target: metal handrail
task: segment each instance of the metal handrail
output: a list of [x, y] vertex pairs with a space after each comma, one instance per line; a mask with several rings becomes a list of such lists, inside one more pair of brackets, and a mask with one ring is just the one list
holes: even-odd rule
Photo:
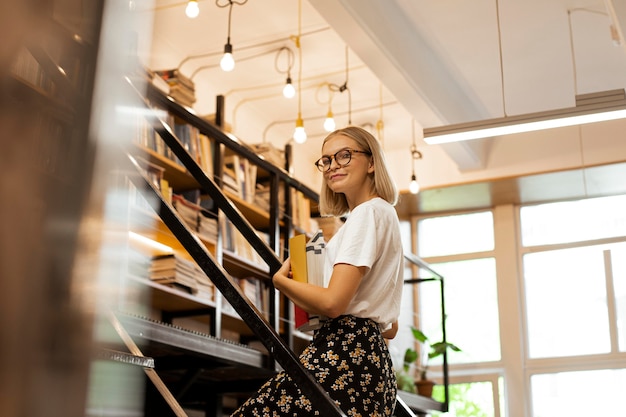
[[[142, 176], [138, 177], [130, 176], [138, 189], [151, 191], [159, 203], [159, 214], [162, 220], [198, 265], [282, 367], [296, 383], [303, 393], [309, 397], [319, 408], [321, 415], [346, 416], [318, 382], [303, 366], [293, 352], [282, 339], [275, 329], [266, 321], [254, 305], [249, 301], [224, 268], [218, 263], [187, 226], [171, 204], [163, 198], [162, 194], [142, 171], [138, 163], [129, 154], [129, 159]], [[210, 195], [217, 205], [251, 244], [268, 265], [272, 274], [278, 270], [282, 263], [271, 249], [255, 232], [250, 224], [215, 182], [208, 177], [187, 151], [165, 122], [161, 120], [139, 92], [135, 89], [141, 102], [145, 108], [145, 114], [149, 122], [176, 156], [196, 180], [204, 192]]]
[[[171, 204], [163, 198], [160, 192], [147, 176], [142, 174], [139, 178], [131, 176], [131, 180], [139, 190], [150, 190], [159, 203], [159, 216], [185, 249], [215, 286], [238, 313], [243, 320], [296, 383], [302, 391], [306, 395], [318, 406], [322, 415], [337, 416], [345, 416], [314, 377], [303, 367], [294, 353], [285, 343], [274, 328], [262, 318], [261, 314], [257, 309], [246, 297], [227, 272], [198, 240], [193, 231], [187, 226]], [[135, 160], [129, 156], [130, 160], [140, 172], [141, 169]]]
[[[440, 297], [442, 324], [442, 342], [445, 344], [447, 340], [446, 331], [446, 315], [445, 306], [444, 283], [444, 277], [433, 269], [430, 265], [415, 254], [407, 251], [404, 255], [405, 259], [411, 263], [431, 273], [435, 277], [425, 278], [415, 278], [403, 280], [405, 284], [413, 284], [432, 281], [437, 281], [440, 285]], [[449, 408], [449, 370], [447, 348], [443, 353], [443, 365], [442, 363], [444, 386], [444, 412], [447, 412]]]
[[[149, 179], [143, 174], [143, 188], [151, 189], [159, 201], [161, 218], [187, 251], [273, 356], [307, 396], [318, 406], [321, 415], [332, 415], [345, 416], [315, 378], [304, 368], [294, 353], [278, 334], [247, 299], [228, 273], [197, 240], [193, 232], [186, 226], [173, 207], [167, 202]], [[135, 89], [145, 108], [147, 120], [197, 182], [205, 193], [209, 194], [217, 206], [242, 234], [269, 267], [271, 276], [279, 269], [282, 263], [275, 253], [256, 233], [248, 221], [212, 178], [207, 175], [187, 151], [165, 122], [161, 120], [139, 92]], [[274, 176], [274, 181], [281, 181], [290, 187], [302, 192], [306, 196], [316, 201], [319, 195], [284, 171], [260, 157], [250, 149], [233, 141], [218, 128], [190, 113], [177, 103], [163, 101], [167, 108], [215, 140], [245, 157]], [[398, 401], [395, 406], [403, 411], [406, 415], [412, 415], [411, 411], [402, 401]]]

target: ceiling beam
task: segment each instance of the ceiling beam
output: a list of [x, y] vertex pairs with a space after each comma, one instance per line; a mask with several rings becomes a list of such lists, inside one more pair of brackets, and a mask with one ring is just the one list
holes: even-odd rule
[[[487, 116], [479, 100], [465, 89], [460, 81], [461, 77], [452, 70], [406, 16], [395, 0], [364, 2], [357, 0], [310, 0], [311, 4], [347, 44], [372, 71], [415, 119], [423, 127], [436, 126], [455, 121], [483, 119]], [[462, 171], [484, 168], [486, 141], [481, 142], [443, 147], [446, 152]]]

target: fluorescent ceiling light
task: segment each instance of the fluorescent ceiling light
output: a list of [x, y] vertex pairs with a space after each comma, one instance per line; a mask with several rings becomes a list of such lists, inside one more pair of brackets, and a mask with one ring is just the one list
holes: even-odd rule
[[424, 129], [424, 141], [429, 144], [438, 144], [499, 136], [510, 134], [534, 131], [582, 124], [626, 118], [626, 97], [623, 89], [609, 91], [576, 96], [576, 107], [570, 108], [479, 121]]

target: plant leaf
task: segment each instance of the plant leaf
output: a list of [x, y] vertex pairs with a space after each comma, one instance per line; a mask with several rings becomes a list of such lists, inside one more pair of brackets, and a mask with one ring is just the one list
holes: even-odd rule
[[411, 330], [414, 338], [421, 343], [426, 343], [424, 342], [428, 341], [428, 337], [420, 330], [414, 327], [411, 327]]
[[417, 351], [413, 349], [409, 348], [405, 351], [404, 362], [405, 364], [409, 364], [414, 362], [417, 359], [418, 355]]
[[448, 349], [458, 352], [462, 351], [461, 350], [460, 348], [455, 345], [451, 343], [445, 342], [438, 342], [431, 345], [431, 350], [429, 354], [429, 358], [434, 358], [441, 355]]

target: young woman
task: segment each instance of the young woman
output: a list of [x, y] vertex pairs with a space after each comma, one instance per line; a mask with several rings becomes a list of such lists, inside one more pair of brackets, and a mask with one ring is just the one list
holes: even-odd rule
[[[347, 216], [347, 220], [327, 244], [324, 276], [325, 288], [291, 280], [290, 260], [288, 258], [273, 278], [274, 286], [304, 310], [328, 318], [315, 334], [311, 343], [300, 356], [300, 361], [316, 378], [347, 416], [392, 416], [396, 399], [396, 380], [385, 338], [395, 337], [400, 306], [403, 281], [403, 255], [398, 219], [394, 207], [397, 200], [397, 190], [388, 172], [380, 143], [365, 130], [357, 127], [348, 127], [329, 134], [323, 142], [322, 155], [315, 165], [324, 174], [320, 199], [320, 211], [322, 215]], [[244, 403], [232, 416], [301, 416], [316, 415], [315, 405], [303, 396], [288, 375], [282, 372], [262, 386], [257, 394]]]

